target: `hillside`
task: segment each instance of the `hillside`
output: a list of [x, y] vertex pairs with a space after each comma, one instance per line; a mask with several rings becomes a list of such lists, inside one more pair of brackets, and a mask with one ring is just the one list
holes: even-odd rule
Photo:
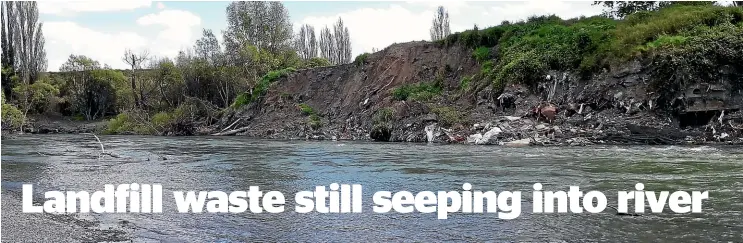
[[549, 144], [582, 144], [590, 142], [660, 144], [715, 141], [740, 142], [743, 119], [740, 109], [743, 104], [742, 82], [743, 52], [742, 12], [740, 8], [706, 6], [700, 7], [681, 6], [650, 13], [639, 13], [620, 21], [598, 17], [564, 20], [549, 15], [526, 21], [455, 34], [440, 43], [420, 42], [397, 44], [359, 60], [353, 64], [295, 71], [277, 79], [260, 99], [227, 113], [222, 119], [222, 130], [232, 134], [271, 138], [328, 139], [373, 139], [382, 141], [441, 142], [472, 142], [490, 144], [501, 144], [514, 141]]

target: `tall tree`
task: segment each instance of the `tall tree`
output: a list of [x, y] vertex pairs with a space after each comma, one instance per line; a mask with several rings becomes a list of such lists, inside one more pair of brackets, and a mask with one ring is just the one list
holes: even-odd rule
[[[39, 22], [38, 15], [38, 8], [36, 2], [4, 2], [3, 11], [3, 40], [5, 44], [3, 49], [3, 53], [9, 53], [8, 58], [3, 60], [4, 68], [13, 68], [13, 72], [5, 72], [15, 74], [21, 84], [9, 84], [15, 86], [20, 85], [25, 87], [30, 87], [39, 78], [39, 74], [47, 70], [47, 64], [46, 53], [44, 49], [45, 40], [42, 31], [43, 23]], [[28, 107], [33, 95], [28, 88], [16, 89], [22, 92], [15, 94], [22, 103], [22, 107]]]
[[449, 23], [449, 14], [447, 10], [443, 6], [439, 6], [432, 22], [432, 26], [430, 30], [431, 41], [435, 41], [440, 40], [451, 34]]
[[321, 30], [320, 35], [319, 43], [320, 53], [321, 57], [327, 60], [332, 64], [337, 64], [336, 55], [335, 56], [336, 50], [336, 44], [334, 40], [333, 35], [329, 28], [326, 26]]
[[[134, 53], [131, 49], [126, 49], [123, 58], [121, 59], [131, 67], [132, 76], [131, 81], [132, 94], [134, 98], [135, 104], [136, 106], [141, 108], [144, 102], [143, 101], [144, 97], [142, 88], [137, 89], [137, 71], [141, 69], [144, 63], [148, 58], [149, 53], [145, 49], [138, 54]], [[139, 91], [139, 94], [136, 92]]]
[[31, 83], [37, 79], [40, 72], [46, 71], [47, 65], [46, 53], [44, 49], [45, 42], [42, 31], [43, 23], [39, 22], [38, 17], [38, 11], [37, 2], [14, 2], [16, 5], [15, 10], [17, 15], [15, 31], [13, 35], [15, 41], [11, 43], [14, 47], [14, 53], [16, 72], [19, 73], [21, 81], [25, 83]]
[[260, 49], [266, 49], [272, 53], [276, 53], [290, 46], [292, 37], [292, 27], [287, 10], [281, 2], [240, 1], [236, 1], [229, 4], [226, 11], [228, 22], [228, 28], [223, 32], [226, 51], [228, 53], [237, 53], [240, 49], [244, 48], [248, 45], [253, 45]]
[[317, 41], [314, 27], [308, 24], [302, 26], [297, 34], [295, 38], [295, 48], [300, 57], [304, 60], [308, 60], [312, 58], [317, 57], [318, 52]]
[[17, 27], [15, 19], [14, 2], [2, 1], [0, 6], [2, 18], [1, 23], [2, 25], [1, 38], [0, 42], [2, 51], [1, 65], [3, 70], [2, 81], [2, 87], [5, 97], [10, 97], [12, 89], [14, 85], [11, 78], [14, 74], [14, 67], [15, 63], [14, 52], [14, 48], [12, 44], [14, 40], [13, 34], [17, 31], [13, 28]]
[[211, 30], [203, 29], [203, 35], [200, 39], [196, 41], [194, 48], [197, 55], [201, 58], [209, 62], [210, 64], [215, 65], [218, 63], [221, 56], [221, 49], [218, 41], [216, 37]]
[[269, 11], [268, 31], [268, 41], [266, 44], [270, 52], [275, 53], [291, 48], [291, 44], [293, 32], [292, 24], [289, 18], [288, 10], [285, 7], [281, 1], [269, 1]]
[[337, 21], [334, 26], [334, 33], [333, 38], [335, 42], [336, 49], [335, 58], [336, 62], [334, 64], [338, 65], [342, 64], [351, 63], [351, 52], [352, 52], [350, 40], [350, 35], [347, 27], [344, 26], [343, 20], [339, 17]]

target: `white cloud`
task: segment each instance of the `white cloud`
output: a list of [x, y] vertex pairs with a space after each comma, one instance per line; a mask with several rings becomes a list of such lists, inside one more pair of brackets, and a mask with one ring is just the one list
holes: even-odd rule
[[137, 24], [144, 26], [158, 26], [162, 28], [150, 47], [158, 50], [160, 56], [167, 56], [171, 57], [176, 55], [183, 48], [193, 45], [194, 41], [199, 37], [201, 22], [201, 18], [191, 12], [180, 10], [164, 10], [158, 13], [146, 15], [136, 20]]
[[[164, 10], [157, 13], [146, 15], [139, 18], [136, 23], [141, 26], [137, 32], [125, 31], [120, 32], [112, 31], [97, 31], [74, 22], [66, 21], [61, 22], [49, 21], [44, 23], [43, 30], [47, 42], [45, 47], [49, 61], [49, 70], [55, 71], [66, 61], [70, 54], [85, 55], [104, 64], [108, 64], [114, 68], [127, 68], [121, 59], [121, 57], [126, 49], [140, 50], [147, 49], [152, 56], [167, 57], [174, 57], [182, 48], [191, 46], [199, 36], [195, 34], [200, 32], [201, 18], [191, 12], [179, 10]], [[158, 33], [153, 35], [146, 35], [146, 33]]]
[[162, 25], [168, 27], [191, 26], [198, 25], [201, 23], [201, 18], [198, 16], [188, 11], [180, 10], [164, 10], [158, 13], [146, 15], [137, 19], [137, 23], [141, 25], [147, 26], [152, 25]]
[[78, 13], [91, 12], [107, 12], [127, 10], [131, 10], [139, 8], [150, 7], [152, 2], [150, 1], [137, 0], [117, 1], [107, 1], [98, 0], [94, 1], [42, 1], [38, 2], [38, 6], [40, 14], [50, 14], [64, 16], [70, 16]]
[[46, 40], [45, 48], [47, 52], [49, 70], [57, 70], [66, 61], [70, 54], [85, 55], [104, 64], [108, 64], [114, 67], [122, 67], [121, 57], [125, 49], [129, 48], [136, 49], [146, 46], [148, 41], [137, 33], [127, 32], [103, 33], [81, 26], [77, 23], [65, 21], [67, 22], [47, 22], [43, 25], [43, 29]]
[[354, 56], [364, 52], [371, 52], [372, 48], [381, 49], [395, 42], [403, 42], [428, 39], [428, 29], [433, 11], [424, 11], [416, 13], [396, 4], [386, 8], [365, 8], [330, 16], [307, 17], [294, 25], [299, 26], [302, 24], [309, 24], [315, 26], [319, 36], [319, 31], [327, 25], [330, 29], [334, 23], [340, 16], [348, 28], [351, 36], [352, 47]]
[[164, 3], [162, 2], [158, 2], [157, 4], [157, 8], [162, 10], [163, 9], [167, 8], [166, 7]]
[[555, 14], [565, 19], [576, 17], [583, 15], [588, 16], [601, 14], [601, 6], [591, 6], [592, 2], [531, 1], [519, 2], [468, 2], [462, 1], [430, 2], [410, 1], [405, 4], [394, 4], [384, 8], [364, 8], [327, 16], [309, 16], [294, 23], [295, 28], [303, 24], [314, 25], [318, 33], [326, 25], [332, 29], [332, 25], [340, 16], [349, 28], [354, 56], [369, 51], [373, 48], [381, 49], [395, 43], [424, 40], [430, 40], [429, 30], [434, 13], [439, 5], [444, 6], [450, 13], [450, 27], [453, 32], [463, 31], [471, 28], [476, 24], [481, 28], [500, 24], [504, 20], [517, 21], [535, 15]]

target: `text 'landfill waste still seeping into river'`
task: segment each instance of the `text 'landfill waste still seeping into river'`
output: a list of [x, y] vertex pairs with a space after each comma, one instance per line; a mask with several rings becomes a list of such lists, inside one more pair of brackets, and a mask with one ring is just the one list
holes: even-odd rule
[[[400, 213], [436, 213], [438, 219], [447, 219], [449, 213], [496, 213], [499, 219], [515, 219], [521, 215], [522, 192], [518, 191], [489, 191], [473, 190], [471, 183], [463, 183], [461, 191], [422, 191], [415, 193], [407, 191], [376, 191], [372, 196], [372, 212], [377, 213], [395, 212]], [[90, 193], [86, 191], [44, 191], [44, 201], [41, 206], [34, 205], [33, 184], [23, 184], [23, 213], [163, 213], [163, 189], [161, 184], [148, 184], [130, 183], [115, 186], [111, 184], [104, 185], [104, 190]], [[243, 213], [249, 210], [252, 213], [280, 213], [285, 211], [286, 199], [283, 192], [275, 191], [262, 191], [259, 186], [250, 186], [247, 191], [172, 191], [177, 213]], [[645, 191], [643, 183], [636, 183], [634, 191], [617, 191], [616, 213], [629, 213], [629, 206], [633, 204], [635, 213], [645, 213], [647, 205], [652, 213], [661, 213], [666, 206], [675, 213], [702, 213], [702, 202], [710, 197], [708, 191], [659, 191]], [[328, 186], [316, 186], [314, 191], [301, 191], [294, 194], [295, 213], [362, 213], [364, 208], [362, 185], [333, 183]], [[542, 183], [535, 183], [531, 192], [532, 213], [601, 213], [608, 207], [608, 200], [605, 194], [599, 191], [582, 192], [578, 186], [570, 186], [568, 191], [544, 191]]]

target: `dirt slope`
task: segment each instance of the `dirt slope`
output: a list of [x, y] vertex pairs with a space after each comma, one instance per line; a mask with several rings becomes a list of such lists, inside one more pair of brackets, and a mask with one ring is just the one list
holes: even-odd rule
[[[481, 144], [564, 144], [619, 143], [663, 144], [719, 142], [742, 143], [743, 117], [740, 109], [743, 104], [743, 94], [738, 90], [724, 89], [721, 98], [704, 93], [698, 97], [704, 101], [717, 99], [723, 106], [703, 106], [701, 112], [685, 113], [686, 106], [657, 105], [659, 95], [649, 87], [647, 71], [641, 62], [634, 62], [618, 67], [613, 71], [595, 75], [592, 80], [581, 80], [575, 73], [552, 71], [534, 86], [508, 85], [502, 93], [493, 91], [488, 80], [474, 80], [473, 88], [466, 92], [460, 90], [460, 80], [480, 72], [480, 66], [472, 56], [472, 50], [460, 46], [446, 47], [427, 42], [410, 42], [391, 46], [369, 56], [362, 62], [330, 67], [299, 70], [275, 82], [264, 97], [257, 102], [240, 108], [223, 117], [220, 130], [241, 128], [238, 134], [256, 137], [286, 139], [344, 139], [425, 142], [467, 142]], [[393, 89], [402, 85], [437, 80], [442, 81], [444, 93], [428, 102], [394, 100], [391, 94]], [[388, 124], [389, 136], [370, 136], [378, 122], [374, 115], [384, 108], [394, 112]], [[306, 104], [317, 114], [321, 125], [312, 122], [311, 116], [302, 112], [298, 104]], [[553, 119], [539, 118], [539, 105], [548, 110], [552, 106], [557, 114]], [[707, 122], [713, 118], [719, 120], [717, 125]], [[715, 85], [703, 83], [707, 89]], [[721, 87], [727, 87], [723, 79]], [[696, 125], [686, 127], [684, 123]]]

